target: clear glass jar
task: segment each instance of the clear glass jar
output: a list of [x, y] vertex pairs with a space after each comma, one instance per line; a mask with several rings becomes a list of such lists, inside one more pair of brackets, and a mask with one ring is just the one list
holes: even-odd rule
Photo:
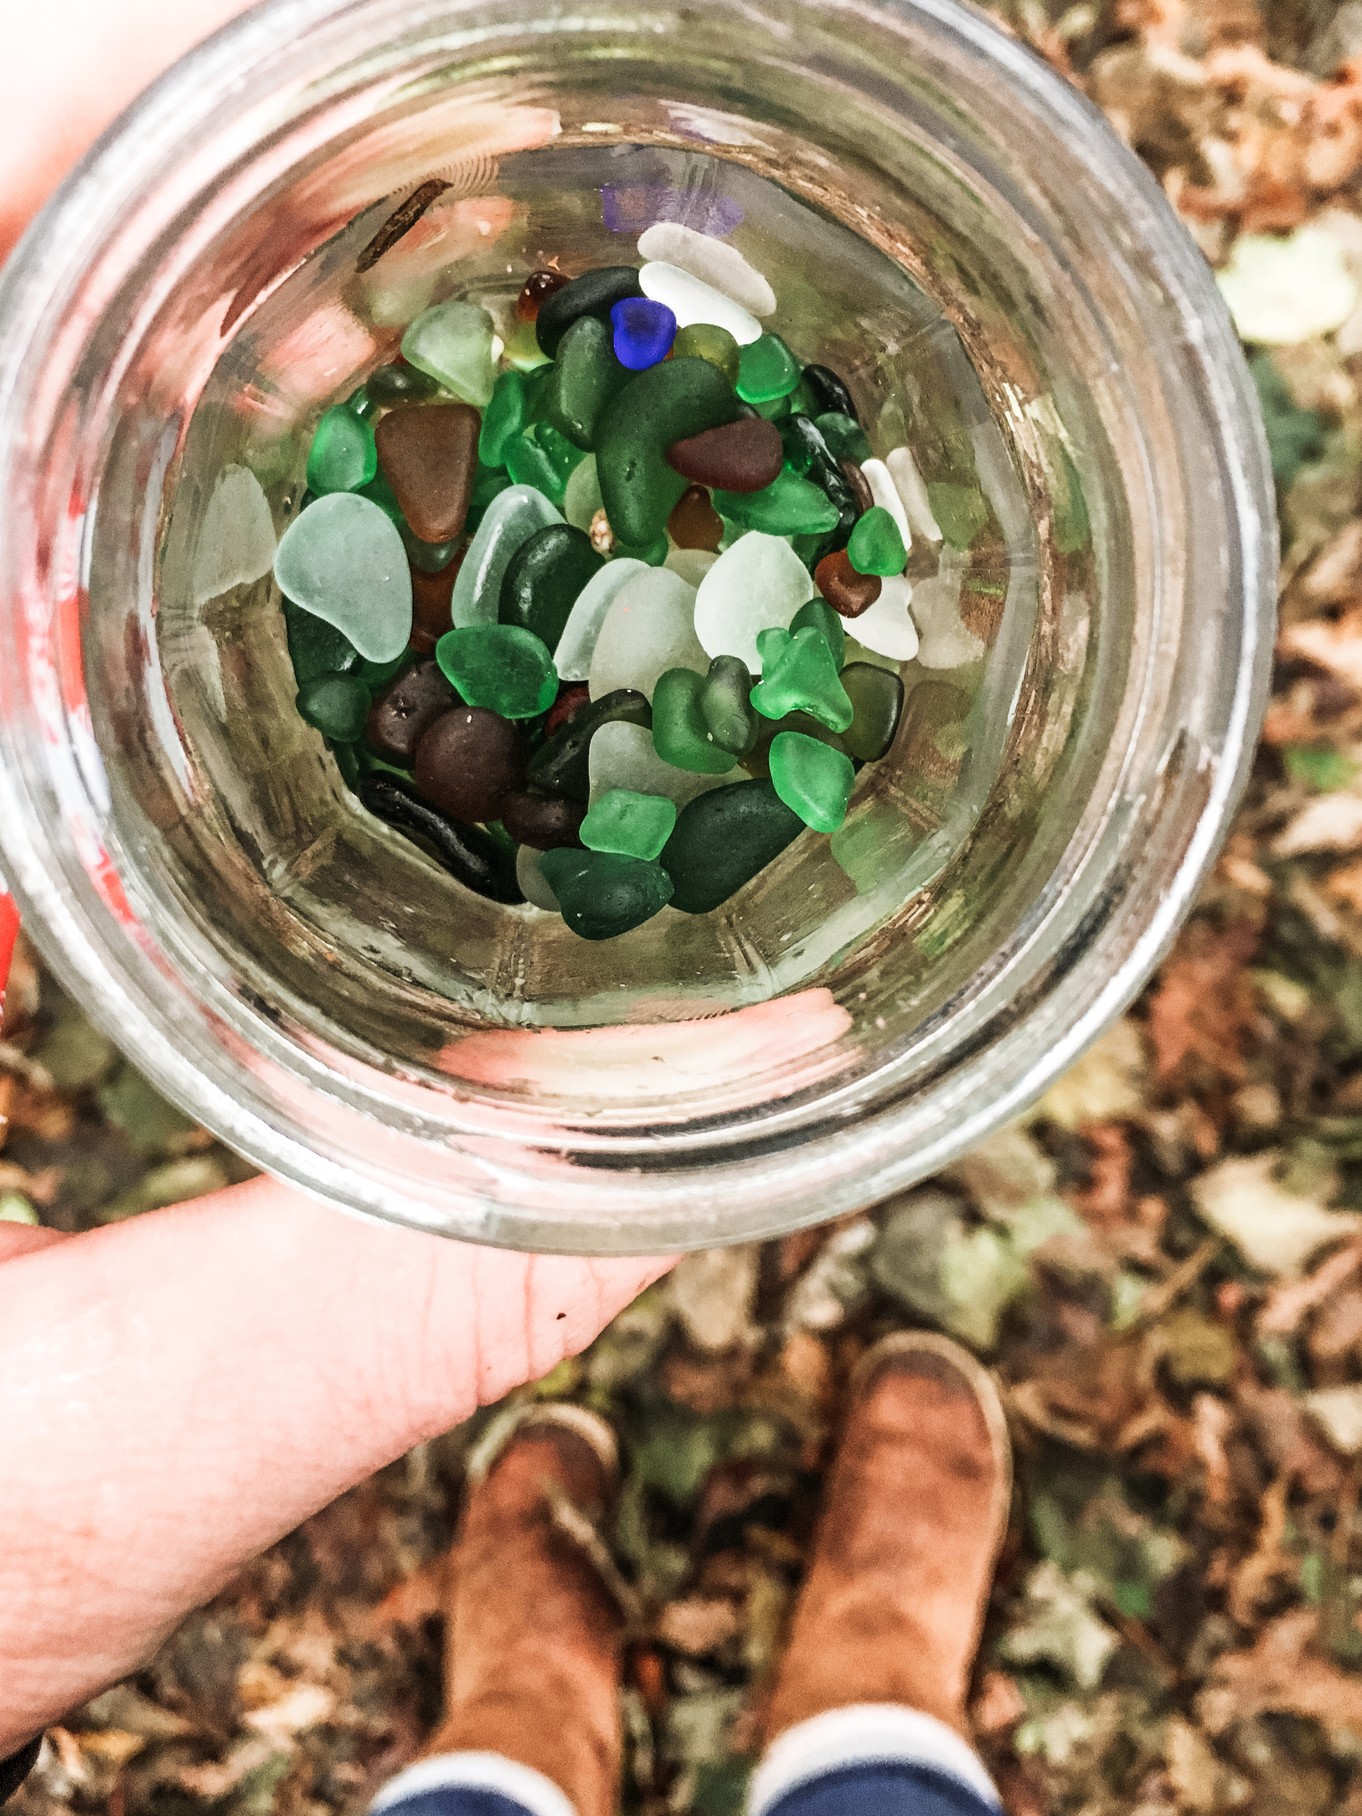
[[[279, 0], [253, 11], [174, 69], [103, 140], [32, 229], [0, 285], [0, 855], [39, 946], [69, 986], [166, 1093], [253, 1161], [345, 1207], [480, 1241], [599, 1252], [698, 1246], [789, 1229], [854, 1208], [936, 1169], [1035, 1097], [1137, 992], [1193, 897], [1236, 800], [1262, 710], [1272, 641], [1276, 546], [1271, 484], [1251, 389], [1209, 272], [1149, 178], [1080, 96], [979, 15], [929, 0]], [[570, 268], [633, 259], [636, 232], [660, 207], [715, 214], [773, 280], [803, 353], [847, 370], [861, 398], [927, 445], [967, 439], [991, 528], [961, 559], [980, 653], [970, 688], [920, 674], [892, 756], [864, 773], [839, 858], [808, 837], [715, 915], [663, 917], [624, 940], [589, 947], [543, 917], [470, 899], [354, 805], [318, 739], [296, 718], [276, 594], [268, 577], [231, 586], [232, 540], [203, 526], [226, 466], [256, 473], [278, 528], [297, 507], [309, 427], [394, 348], [403, 323], [436, 296], [473, 293], [504, 313], [527, 267], [556, 251]], [[362, 255], [402, 199], [436, 176], [448, 185], [419, 223], [366, 271]]]

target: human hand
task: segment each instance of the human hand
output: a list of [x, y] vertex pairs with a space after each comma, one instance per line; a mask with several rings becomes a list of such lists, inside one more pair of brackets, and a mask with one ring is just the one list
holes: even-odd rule
[[[72, 1238], [0, 1224], [0, 1532], [0, 1757], [149, 1655], [190, 1609], [218, 1591], [248, 1559], [358, 1480], [586, 1344], [665, 1264], [508, 1255], [353, 1220], [263, 1178], [194, 1203]], [[8, 129], [0, 140], [0, 257], [85, 145], [160, 68], [243, 7], [242, 0], [60, 0], [7, 23]], [[0, 991], [13, 932], [8, 900], [0, 893]]]

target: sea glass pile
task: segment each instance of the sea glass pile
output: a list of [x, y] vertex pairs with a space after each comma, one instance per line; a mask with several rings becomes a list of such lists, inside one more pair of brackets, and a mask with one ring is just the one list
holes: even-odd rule
[[310, 450], [305, 504], [282, 538], [275, 563], [302, 717], [328, 739], [346, 781], [367, 809], [418, 842], [462, 884], [498, 902], [531, 901], [589, 941], [621, 936], [667, 908], [702, 915], [727, 902], [807, 829], [827, 835], [843, 824], [859, 767], [883, 757], [895, 737], [905, 694], [897, 668], [918, 649], [905, 570], [913, 530], [940, 537], [908, 449], [874, 460], [848, 386], [826, 365], [804, 363], [766, 322], [777, 310], [770, 284], [730, 245], [666, 222], [640, 240], [641, 266], [529, 274], [506, 343], [485, 308], [466, 300], [438, 303], [409, 324], [397, 358], [319, 420]]

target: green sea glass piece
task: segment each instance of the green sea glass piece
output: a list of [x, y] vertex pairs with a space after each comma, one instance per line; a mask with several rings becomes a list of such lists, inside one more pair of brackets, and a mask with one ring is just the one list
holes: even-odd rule
[[821, 630], [808, 625], [789, 637], [772, 662], [768, 662], [763, 648], [763, 677], [751, 692], [751, 705], [766, 719], [778, 720], [795, 711], [806, 712], [833, 731], [842, 732], [851, 724], [855, 712], [839, 677], [838, 665]]
[[708, 912], [725, 902], [778, 856], [803, 831], [804, 821], [781, 800], [769, 780], [754, 779], [712, 789], [692, 800], [681, 810], [675, 830], [660, 858], [674, 885], [672, 905], [683, 912], [695, 914]]
[[673, 890], [671, 878], [660, 864], [621, 854], [562, 848], [542, 853], [540, 866], [568, 927], [580, 937], [593, 941], [615, 938], [647, 922], [671, 901]]
[[794, 616], [789, 627], [792, 635], [809, 626], [821, 632], [827, 642], [835, 663], [840, 670], [844, 658], [846, 637], [844, 620], [822, 597], [815, 597], [804, 604]]
[[860, 517], [851, 533], [847, 547], [847, 554], [852, 566], [861, 574], [888, 577], [902, 573], [907, 559], [907, 552], [899, 526], [890, 511], [876, 504]]
[[358, 668], [361, 661], [359, 653], [344, 635], [332, 625], [286, 598], [282, 603], [288, 649], [296, 680], [300, 688], [322, 675], [349, 672]]
[[613, 559], [627, 559], [639, 561], [650, 567], [659, 568], [664, 566], [671, 552], [671, 545], [665, 533], [652, 543], [640, 548], [634, 548], [622, 543], [617, 543], [614, 553]]
[[667, 521], [688, 483], [667, 464], [666, 451], [674, 442], [736, 419], [739, 403], [725, 374], [702, 358], [672, 358], [632, 377], [601, 414], [596, 433], [597, 472], [607, 517], [619, 541], [633, 551], [652, 547], [664, 533]]
[[781, 800], [809, 826], [819, 832], [834, 832], [845, 819], [856, 775], [850, 757], [822, 742], [797, 731], [780, 732], [772, 742], [769, 759], [771, 782]]
[[283, 535], [275, 557], [274, 574], [280, 589], [289, 599], [342, 632], [365, 659], [383, 663], [402, 653], [410, 640], [413, 617], [412, 582], [405, 549], [396, 526], [378, 505], [353, 493], [340, 492], [318, 498], [299, 514]]
[[568, 480], [565, 490], [562, 512], [568, 522], [581, 529], [589, 531], [596, 515], [603, 507], [594, 455], [588, 455], [574, 470]]
[[703, 726], [718, 747], [738, 757], [745, 755], [755, 744], [759, 729], [758, 718], [751, 704], [752, 675], [740, 658], [730, 655], [721, 655], [713, 659], [702, 682], [698, 697], [699, 714]]
[[495, 623], [498, 619], [503, 581], [510, 562], [519, 549], [540, 529], [562, 521], [558, 511], [538, 489], [525, 486], [514, 486], [502, 491], [490, 502], [468, 548], [455, 581], [452, 596], [452, 623], [456, 629], [477, 623]]
[[496, 380], [492, 395], [483, 414], [478, 446], [478, 459], [485, 468], [500, 468], [505, 464], [506, 452], [511, 442], [521, 433], [527, 420], [526, 383], [522, 373], [513, 368], [502, 373]]
[[703, 359], [721, 371], [733, 386], [737, 384], [741, 350], [735, 337], [726, 329], [717, 324], [697, 323], [679, 329], [673, 344], [672, 358], [693, 357]]
[[563, 522], [536, 531], [513, 556], [504, 575], [499, 610], [500, 623], [521, 626], [537, 635], [551, 651], [556, 649], [573, 606], [585, 587], [605, 563], [584, 532]]
[[890, 670], [865, 663], [851, 663], [842, 670], [840, 679], [853, 707], [853, 718], [842, 739], [851, 757], [863, 762], [877, 761], [886, 754], [893, 742], [903, 712], [904, 688], [900, 677]]
[[757, 405], [787, 398], [799, 384], [803, 367], [780, 337], [768, 332], [741, 349], [738, 377], [736, 383], [737, 394], [745, 401]]
[[307, 463], [306, 478], [309, 489], [318, 496], [341, 492], [356, 492], [373, 481], [377, 472], [377, 455], [373, 427], [345, 404], [324, 411], [314, 434]]
[[558, 507], [564, 502], [568, 478], [583, 458], [582, 452], [546, 422], [528, 427], [509, 442], [505, 454], [506, 469], [514, 485], [532, 486]]
[[592, 450], [600, 415], [631, 376], [614, 354], [611, 327], [597, 316], [587, 315], [574, 322], [562, 338], [544, 397], [544, 410], [550, 424], [580, 449]]
[[358, 495], [377, 505], [401, 531], [405, 526], [405, 520], [402, 515], [401, 507], [389, 482], [381, 472], [360, 490]]
[[715, 492], [713, 502], [721, 516], [742, 527], [780, 536], [807, 534], [823, 534], [836, 528], [839, 521], [838, 509], [819, 486], [786, 469], [771, 485], [754, 493]]
[[439, 382], [453, 396], [482, 410], [489, 404], [494, 390], [493, 320], [485, 309], [467, 301], [448, 301], [426, 310], [411, 323], [403, 338], [401, 349], [405, 361]]
[[370, 374], [364, 389], [371, 406], [386, 406], [423, 400], [439, 391], [438, 383], [430, 375], [400, 361], [395, 361], [379, 367]]
[[927, 485], [927, 493], [932, 511], [947, 543], [957, 550], [966, 550], [989, 521], [989, 507], [977, 485], [953, 482], [934, 482]]
[[523, 627], [497, 624], [478, 624], [446, 633], [436, 645], [435, 657], [445, 677], [469, 706], [487, 709], [506, 719], [532, 718], [546, 711], [557, 696], [558, 678], [545, 642]]
[[677, 812], [676, 804], [665, 796], [641, 793], [626, 789], [613, 789], [602, 795], [591, 807], [580, 828], [581, 843], [589, 849], [600, 852], [610, 852], [650, 861], [657, 859], [675, 827]]
[[734, 767], [736, 759], [732, 752], [719, 746], [702, 715], [701, 696], [707, 678], [690, 669], [676, 668], [667, 671], [658, 679], [653, 697], [653, 742], [658, 755], [666, 762], [677, 768], [700, 774], [723, 774]]
[[300, 688], [297, 697], [297, 709], [307, 723], [339, 744], [352, 744], [362, 736], [367, 722], [371, 701], [369, 689], [357, 675], [346, 673], [321, 674]]
[[814, 422], [835, 458], [860, 463], [871, 457], [872, 449], [864, 430], [854, 418], [838, 412], [828, 412], [815, 417]]
[[588, 800], [590, 788], [590, 745], [595, 734], [608, 724], [623, 723], [646, 729], [652, 724], [652, 708], [645, 694], [634, 689], [622, 688], [606, 693], [580, 710], [566, 725], [545, 740], [531, 757], [527, 772], [528, 785], [540, 792], [582, 801]]

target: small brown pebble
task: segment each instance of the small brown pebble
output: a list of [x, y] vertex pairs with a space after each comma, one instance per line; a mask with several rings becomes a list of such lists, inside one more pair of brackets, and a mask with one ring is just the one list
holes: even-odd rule
[[667, 525], [668, 532], [679, 548], [717, 551], [723, 535], [723, 521], [713, 506], [709, 493], [703, 486], [691, 485], [672, 512]]
[[877, 575], [861, 575], [853, 566], [844, 548], [828, 554], [819, 561], [814, 571], [814, 581], [824, 599], [844, 618], [855, 619], [877, 601], [882, 591], [882, 580]]
[[518, 726], [485, 709], [458, 706], [435, 721], [423, 735], [415, 752], [414, 771], [417, 787], [429, 802], [451, 817], [466, 822], [484, 822], [499, 818], [506, 796], [521, 787], [525, 755]]
[[413, 618], [412, 645], [421, 654], [431, 654], [439, 638], [452, 629], [452, 593], [465, 551], [460, 551], [445, 568], [436, 573], [429, 573], [412, 566]]
[[434, 661], [422, 661], [405, 670], [377, 694], [373, 702], [363, 737], [375, 756], [400, 767], [411, 767], [420, 738], [435, 720], [457, 703], [457, 695]]
[[678, 474], [694, 483], [729, 491], [747, 493], [758, 491], [773, 483], [782, 470], [785, 451], [776, 425], [756, 415], [674, 442], [667, 451], [667, 461]]
[[599, 554], [609, 557], [616, 545], [616, 537], [604, 509], [596, 511], [591, 522], [589, 536], [593, 549]]
[[523, 322], [531, 324], [535, 322], [543, 302], [570, 281], [564, 273], [544, 268], [531, 273], [521, 291], [516, 304], [517, 317]]
[[375, 432], [380, 469], [392, 488], [412, 533], [421, 541], [439, 544], [461, 535], [467, 518], [480, 429], [480, 413], [464, 402], [403, 406], [389, 411], [379, 419]]
[[587, 810], [584, 803], [525, 792], [515, 792], [506, 796], [502, 803], [500, 818], [508, 834], [519, 843], [541, 850], [577, 845], [580, 826]]
[[857, 463], [848, 459], [840, 463], [841, 469], [852, 491], [858, 511], [863, 514], [874, 506], [874, 497], [865, 474]]
[[544, 728], [546, 737], [551, 736], [568, 723], [588, 704], [590, 698], [589, 685], [585, 682], [563, 684], [556, 700], [546, 716]]

